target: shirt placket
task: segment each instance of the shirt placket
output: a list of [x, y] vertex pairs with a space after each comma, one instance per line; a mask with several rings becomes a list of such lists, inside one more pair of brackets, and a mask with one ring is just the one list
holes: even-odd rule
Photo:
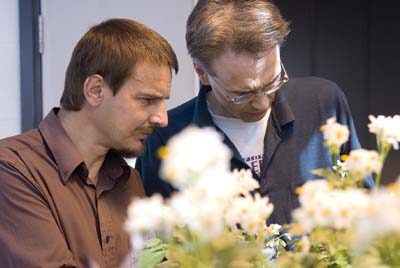
[[102, 248], [105, 264], [105, 268], [118, 268], [116, 246], [116, 235], [113, 230], [115, 229], [111, 213], [107, 203], [106, 198], [103, 193], [98, 200], [98, 211], [100, 230], [102, 244]]

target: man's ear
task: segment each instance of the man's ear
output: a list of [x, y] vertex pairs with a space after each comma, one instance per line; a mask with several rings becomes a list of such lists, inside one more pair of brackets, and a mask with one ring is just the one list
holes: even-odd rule
[[199, 64], [194, 63], [194, 68], [199, 77], [201, 84], [209, 86], [210, 85], [208, 75], [203, 68], [198, 65]]
[[103, 93], [105, 83], [104, 79], [101, 75], [95, 74], [86, 78], [85, 82], [84, 83], [84, 93], [85, 99], [88, 105], [95, 107], [99, 105], [101, 103], [104, 96], [104, 91]]

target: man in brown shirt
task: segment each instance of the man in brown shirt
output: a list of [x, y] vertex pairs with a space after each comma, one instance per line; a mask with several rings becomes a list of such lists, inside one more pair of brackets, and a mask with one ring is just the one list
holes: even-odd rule
[[128, 166], [122, 156], [138, 156], [144, 151], [144, 139], [158, 127], [164, 127], [168, 124], [165, 102], [170, 93], [172, 70], [179, 71], [176, 55], [167, 41], [154, 31], [134, 21], [121, 19], [111, 19], [91, 28], [81, 39], [76, 46], [66, 73], [65, 85], [60, 108], [54, 108], [36, 128], [20, 135], [0, 140], [0, 266], [17, 268], [36, 267], [89, 267], [91, 262], [101, 268], [118, 267], [130, 253], [129, 238], [124, 228], [127, 207], [132, 198], [144, 196], [139, 174]]

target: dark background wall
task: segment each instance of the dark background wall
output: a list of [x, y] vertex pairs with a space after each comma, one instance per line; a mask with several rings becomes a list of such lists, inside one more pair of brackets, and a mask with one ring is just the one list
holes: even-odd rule
[[[290, 76], [320, 76], [334, 81], [341, 87], [348, 99], [362, 146], [368, 149], [376, 149], [375, 136], [368, 132], [368, 115], [388, 115], [400, 114], [400, 86], [398, 82], [400, 74], [400, 17], [399, 12], [400, 2], [393, 0], [340, 0], [334, 1], [312, 0], [275, 0], [276, 4], [280, 9], [284, 17], [291, 22], [291, 32], [282, 50], [282, 58]], [[384, 168], [383, 179], [386, 183], [395, 180], [400, 173], [400, 151], [392, 150]]]

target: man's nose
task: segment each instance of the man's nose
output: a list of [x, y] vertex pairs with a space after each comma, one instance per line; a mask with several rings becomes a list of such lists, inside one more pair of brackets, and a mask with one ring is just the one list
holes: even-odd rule
[[155, 109], [151, 115], [149, 121], [150, 119], [150, 123], [158, 127], [166, 127], [168, 124], [168, 118], [166, 106], [165, 102], [163, 102], [155, 108]]
[[258, 95], [254, 97], [251, 101], [251, 105], [254, 109], [259, 110], [267, 110], [270, 106], [272, 101], [270, 97], [268, 95], [264, 94], [260, 95]]

